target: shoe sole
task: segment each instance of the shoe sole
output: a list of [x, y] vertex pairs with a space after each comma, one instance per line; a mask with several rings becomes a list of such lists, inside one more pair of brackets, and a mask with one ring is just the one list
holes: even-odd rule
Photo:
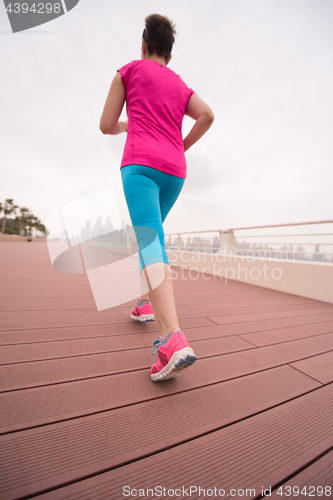
[[132, 313], [130, 318], [136, 321], [144, 322], [149, 321], [154, 321], [154, 315], [146, 315], [134, 316]]
[[169, 363], [159, 372], [151, 375], [151, 379], [153, 382], [157, 382], [171, 379], [176, 377], [186, 368], [192, 365], [197, 359], [192, 348], [186, 347], [174, 353], [170, 359]]

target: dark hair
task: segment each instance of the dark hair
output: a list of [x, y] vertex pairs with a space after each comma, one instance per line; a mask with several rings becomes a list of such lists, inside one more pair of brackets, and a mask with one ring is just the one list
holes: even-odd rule
[[175, 25], [167, 18], [157, 14], [153, 14], [146, 17], [145, 22], [146, 26], [142, 35], [147, 44], [147, 49], [150, 54], [156, 53], [158, 57], [165, 57], [166, 62], [171, 54], [173, 44], [175, 40], [176, 31], [175, 30]]

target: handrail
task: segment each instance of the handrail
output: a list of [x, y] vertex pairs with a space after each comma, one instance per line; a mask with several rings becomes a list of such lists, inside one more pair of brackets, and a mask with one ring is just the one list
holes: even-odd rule
[[259, 226], [240, 228], [232, 228], [229, 230], [236, 230], [255, 229], [273, 227], [280, 227], [304, 225], [317, 224], [329, 223], [333, 223], [333, 220], [328, 220], [330, 221], [322, 221], [304, 222], [298, 223], [280, 224], [264, 226]]
[[[237, 235], [237, 241], [233, 231], [260, 229], [317, 224], [324, 224], [333, 223], [333, 220], [327, 220], [325, 221], [317, 221], [279, 224], [260, 226], [243, 227], [224, 229], [215, 229], [199, 231], [173, 232], [165, 234], [166, 248], [175, 246], [176, 245], [180, 251], [204, 251], [207, 249], [213, 249], [216, 251], [230, 254], [234, 254], [242, 250], [245, 252], [248, 251], [263, 250], [263, 248], [244, 248], [244, 245], [263, 246], [275, 245], [275, 248], [268, 248], [272, 252], [284, 252], [285, 254], [292, 252], [298, 255], [332, 256], [332, 253], [325, 253], [317, 251], [313, 252], [309, 251], [304, 251], [304, 248], [299, 250], [283, 248], [276, 248], [277, 245], [281, 246], [286, 245], [299, 246], [297, 245], [314, 246], [333, 246], [333, 242], [329, 243], [307, 242], [308, 243], [294, 242], [275, 242], [265, 241], [261, 242], [239, 241], [244, 238], [262, 238], [264, 239], [272, 237], [294, 237], [333, 236], [333, 233], [292, 234], [288, 235], [284, 234], [271, 235]], [[219, 233], [219, 241], [212, 242], [210, 246], [205, 245], [205, 238], [202, 238], [202, 243], [193, 241], [188, 245], [182, 238], [183, 235], [190, 235], [194, 236], [208, 233]], [[174, 243], [167, 241], [167, 236], [179, 236]], [[209, 239], [213, 238], [210, 235]]]
[[[303, 236], [305, 237], [310, 236], [333, 236], [333, 233], [309, 233], [307, 234], [296, 234], [298, 235], [292, 234], [287, 235], [289, 234], [279, 235], [281, 234], [275, 235], [274, 234], [268, 235], [253, 235], [249, 236], [252, 238], [259, 237], [277, 237], [275, 236], [283, 237], [298, 236], [296, 237]], [[308, 244], [307, 242], [306, 244]]]
[[[198, 231], [176, 232], [172, 233], [168, 233], [164, 236], [170, 235], [179, 234], [189, 234], [213, 232], [218, 232], [222, 231], [224, 232], [240, 230], [253, 229], [259, 229], [277, 227], [282, 227], [304, 225], [318, 224], [329, 223], [333, 223], [333, 220], [327, 220], [325, 221], [302, 222], [300, 223], [290, 223], [262, 226], [245, 227], [241, 228], [231, 228], [223, 230], [221, 229], [217, 229]], [[330, 233], [327, 235], [331, 235]]]

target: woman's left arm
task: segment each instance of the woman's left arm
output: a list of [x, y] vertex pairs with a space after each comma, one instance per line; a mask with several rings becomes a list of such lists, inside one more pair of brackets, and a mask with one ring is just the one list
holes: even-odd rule
[[125, 101], [125, 89], [121, 80], [121, 76], [118, 71], [112, 82], [106, 101], [100, 121], [100, 130], [105, 134], [115, 135], [123, 132], [127, 132], [128, 126], [128, 121], [122, 122], [123, 121], [118, 121], [122, 111]]

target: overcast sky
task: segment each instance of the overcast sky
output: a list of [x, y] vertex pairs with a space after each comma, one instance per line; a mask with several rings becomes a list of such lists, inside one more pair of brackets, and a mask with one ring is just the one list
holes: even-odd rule
[[[188, 176], [180, 196], [165, 222], [165, 232], [186, 231], [332, 219], [333, 155], [333, 0], [192, 0], [142, 1], [80, 0], [79, 4], [67, 14], [49, 23], [12, 35], [3, 2], [0, 3], [0, 30], [1, 90], [0, 99], [1, 165], [0, 202], [12, 197], [17, 205], [27, 207], [44, 222], [57, 207], [83, 196], [112, 187], [123, 219], [129, 221], [121, 183], [120, 164], [126, 136], [104, 136], [99, 129], [99, 121], [111, 81], [118, 68], [140, 56], [141, 38], [145, 17], [152, 13], [167, 15], [175, 22], [177, 33], [170, 67], [212, 107], [216, 120], [205, 137], [186, 153]], [[183, 129], [184, 134], [188, 132], [192, 122], [186, 117]]]

